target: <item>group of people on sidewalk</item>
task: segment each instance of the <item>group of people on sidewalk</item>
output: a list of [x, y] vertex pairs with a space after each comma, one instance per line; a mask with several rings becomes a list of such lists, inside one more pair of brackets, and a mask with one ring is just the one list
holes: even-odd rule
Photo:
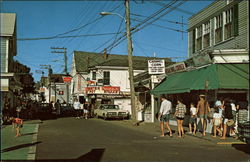
[[[215, 103], [212, 109], [210, 105], [206, 99], [206, 95], [199, 95], [199, 100], [196, 106], [193, 102], [190, 105], [189, 134], [197, 135], [196, 134], [199, 122], [201, 123], [201, 135], [206, 137], [206, 131], [208, 120], [212, 122], [213, 128], [213, 132], [211, 132], [213, 138], [215, 138], [218, 134], [222, 140], [226, 139], [227, 134], [236, 135], [237, 131], [237, 127], [238, 123], [249, 119], [237, 119], [237, 115], [242, 111], [247, 111], [248, 105], [246, 101], [240, 102], [236, 105], [232, 99], [228, 98], [224, 98], [226, 99], [221, 98], [215, 102]], [[172, 105], [171, 101], [167, 99], [166, 95], [162, 95], [161, 98], [162, 103], [159, 112], [158, 119], [160, 122], [161, 133], [161, 137], [165, 137], [164, 128], [165, 123], [170, 135], [168, 136], [173, 137], [173, 132], [169, 125], [170, 115], [172, 112]], [[178, 137], [180, 138], [185, 136], [185, 132], [183, 126], [183, 122], [187, 112], [187, 106], [183, 102], [182, 98], [178, 98], [175, 112], [173, 113], [174, 119], [175, 117], [177, 121], [178, 133]]]
[[80, 103], [78, 99], [75, 99], [73, 105], [74, 108], [76, 112], [76, 119], [82, 119], [80, 118], [88, 119], [91, 115], [91, 107], [89, 103], [87, 102], [86, 102], [83, 104]]

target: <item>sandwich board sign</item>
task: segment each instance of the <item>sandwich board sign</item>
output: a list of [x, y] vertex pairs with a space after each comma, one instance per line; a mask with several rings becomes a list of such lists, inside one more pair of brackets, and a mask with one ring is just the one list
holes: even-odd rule
[[148, 73], [151, 74], [165, 74], [165, 60], [148, 60]]

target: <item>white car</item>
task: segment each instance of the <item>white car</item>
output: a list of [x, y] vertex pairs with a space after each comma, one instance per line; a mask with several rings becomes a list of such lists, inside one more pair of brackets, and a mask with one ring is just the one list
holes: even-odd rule
[[129, 119], [129, 111], [125, 110], [120, 110], [119, 106], [118, 105], [106, 104], [101, 104], [98, 108], [94, 110], [94, 113], [95, 117], [100, 117], [104, 119]]

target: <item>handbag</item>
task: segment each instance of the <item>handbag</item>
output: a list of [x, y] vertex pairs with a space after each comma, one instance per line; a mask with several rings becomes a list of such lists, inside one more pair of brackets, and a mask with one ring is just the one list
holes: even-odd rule
[[231, 119], [229, 120], [228, 120], [227, 124], [226, 122], [227, 126], [229, 126], [229, 127], [234, 125], [234, 121], [235, 120]]

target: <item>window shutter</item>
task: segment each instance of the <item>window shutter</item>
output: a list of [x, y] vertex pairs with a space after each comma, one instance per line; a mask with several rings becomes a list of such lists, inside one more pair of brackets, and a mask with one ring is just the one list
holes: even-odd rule
[[195, 53], [195, 45], [196, 39], [195, 34], [196, 36], [195, 32], [196, 34], [195, 29], [191, 32], [193, 32], [192, 35], [193, 36], [192, 39], [192, 53]]
[[238, 23], [239, 19], [238, 8], [238, 4], [236, 4], [235, 6], [234, 4], [233, 15], [233, 31], [234, 29], [233, 33], [234, 31], [234, 36], [238, 36], [239, 32], [239, 21]]

